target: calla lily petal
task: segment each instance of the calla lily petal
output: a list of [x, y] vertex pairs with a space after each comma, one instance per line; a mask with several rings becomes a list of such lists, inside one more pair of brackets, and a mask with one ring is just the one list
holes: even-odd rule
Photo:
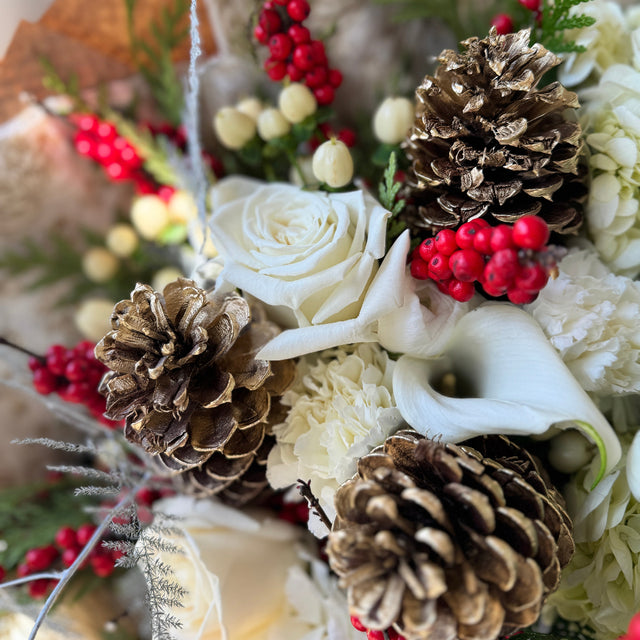
[[635, 434], [635, 435], [630, 448], [627, 454], [626, 468], [627, 480], [630, 490], [635, 499], [640, 501], [640, 431]]
[[[621, 447], [613, 429], [572, 375], [533, 318], [517, 307], [488, 303], [469, 313], [458, 322], [441, 358], [423, 361], [406, 354], [399, 359], [393, 374], [393, 392], [402, 417], [415, 429], [424, 435], [441, 436], [445, 441], [456, 442], [481, 434], [502, 434], [521, 435], [544, 434], [552, 426], [577, 426], [600, 447], [601, 467], [599, 477], [614, 466], [621, 456]], [[467, 387], [468, 397], [448, 397], [437, 392], [433, 386], [447, 372], [453, 373], [462, 387]]]

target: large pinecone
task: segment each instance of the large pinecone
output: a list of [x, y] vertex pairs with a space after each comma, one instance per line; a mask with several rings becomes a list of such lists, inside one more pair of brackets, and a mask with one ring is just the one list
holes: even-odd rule
[[341, 578], [341, 584], [348, 589], [350, 610], [367, 628], [384, 629], [392, 626], [409, 640], [492, 640], [530, 624], [538, 618], [544, 598], [557, 587], [562, 567], [568, 563], [574, 549], [570, 522], [558, 493], [545, 482], [533, 458], [506, 438], [498, 436], [478, 438], [460, 446], [438, 443], [409, 430], [396, 433], [358, 462], [358, 474], [339, 488], [335, 499], [337, 514], [326, 548], [332, 568]]
[[545, 219], [551, 230], [563, 233], [574, 232], [582, 222], [582, 201], [587, 193], [579, 177], [578, 161], [582, 146], [580, 125], [566, 120], [565, 109], [579, 107], [577, 95], [556, 82], [539, 89], [535, 88], [543, 74], [560, 62], [559, 58], [539, 44], [528, 47], [530, 30], [523, 30], [514, 34], [496, 35], [495, 28], [486, 39], [470, 38], [462, 43], [466, 49], [462, 54], [447, 49], [440, 55], [435, 77], [427, 76], [417, 90], [418, 113], [405, 145], [412, 166], [408, 179], [412, 204], [407, 210], [407, 223], [415, 230], [455, 227], [472, 219], [491, 216], [498, 221], [511, 224], [524, 215], [535, 214]]
[[137, 285], [130, 299], [116, 304], [111, 319], [113, 329], [96, 346], [96, 357], [111, 369], [102, 381], [101, 390], [107, 394], [107, 416], [116, 420], [125, 419], [125, 437], [156, 456], [162, 467], [181, 475], [195, 492], [218, 494], [227, 501], [241, 503], [253, 498], [267, 485], [265, 475], [266, 459], [273, 442], [270, 429], [272, 424], [281, 420], [282, 414], [278, 399], [294, 379], [295, 367], [293, 361], [271, 362], [255, 359], [255, 353], [280, 330], [237, 294], [228, 295], [221, 303], [214, 302], [190, 280], [182, 278], [166, 286], [162, 294], [145, 285]]

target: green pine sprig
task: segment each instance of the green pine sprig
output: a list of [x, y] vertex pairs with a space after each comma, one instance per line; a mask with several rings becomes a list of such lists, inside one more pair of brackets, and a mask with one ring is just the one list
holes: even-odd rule
[[548, 49], [558, 54], [572, 52], [580, 53], [586, 51], [585, 47], [577, 44], [575, 40], [567, 39], [565, 32], [570, 30], [584, 28], [592, 25], [596, 22], [594, 18], [583, 14], [571, 15], [571, 10], [576, 6], [591, 0], [557, 0], [553, 2], [545, 0], [542, 11], [542, 23], [538, 31], [536, 39]]
[[174, 0], [173, 5], [162, 9], [158, 19], [151, 22], [149, 39], [141, 39], [136, 35], [134, 27], [135, 22], [134, 17], [137, 0], [124, 0], [127, 13], [127, 22], [132, 55], [138, 69], [146, 80], [161, 111], [170, 123], [177, 126], [181, 121], [184, 98], [182, 85], [171, 56], [173, 50], [189, 36], [189, 24], [187, 20], [190, 4], [188, 0]]
[[406, 224], [398, 217], [404, 208], [406, 201], [405, 199], [396, 199], [401, 188], [401, 183], [395, 180], [395, 176], [398, 169], [396, 154], [394, 150], [389, 156], [388, 164], [384, 172], [383, 177], [379, 184], [379, 199], [381, 203], [387, 210], [391, 212], [391, 217], [388, 223], [387, 230], [387, 246], [405, 230]]

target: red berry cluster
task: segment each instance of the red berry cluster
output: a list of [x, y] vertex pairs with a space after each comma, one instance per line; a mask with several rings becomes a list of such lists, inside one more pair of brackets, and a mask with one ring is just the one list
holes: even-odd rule
[[64, 401], [84, 404], [95, 418], [110, 428], [116, 428], [120, 424], [103, 417], [106, 407], [106, 400], [98, 391], [98, 387], [103, 376], [108, 369], [95, 358], [94, 351], [95, 345], [89, 341], [82, 341], [72, 348], [68, 349], [62, 345], [55, 344], [49, 347], [44, 358], [30, 357], [29, 362], [29, 367], [33, 373], [33, 384], [36, 391], [41, 394], [46, 395], [56, 392]]
[[404, 636], [401, 635], [390, 626], [386, 631], [376, 630], [366, 628], [356, 616], [351, 616], [350, 619], [351, 623], [356, 630], [365, 632], [367, 636], [367, 640], [386, 640], [387, 637], [390, 640], [405, 640]]
[[[82, 525], [76, 530], [68, 526], [60, 528], [55, 536], [54, 543], [44, 546], [31, 549], [26, 553], [22, 563], [17, 566], [16, 573], [17, 577], [23, 577], [51, 569], [58, 569], [61, 563], [64, 567], [70, 567], [75, 561], [83, 548], [89, 541], [97, 528], [93, 524], [87, 523]], [[112, 574], [115, 568], [115, 562], [121, 553], [103, 548], [99, 543], [91, 552], [88, 559], [88, 564], [96, 576], [105, 578]], [[50, 589], [55, 586], [56, 580], [43, 578], [29, 582], [28, 587], [29, 595], [35, 599], [44, 597]]]
[[342, 73], [338, 70], [329, 68], [324, 45], [321, 40], [312, 40], [309, 29], [302, 25], [310, 13], [309, 3], [305, 0], [269, 0], [263, 3], [253, 35], [259, 43], [269, 47], [269, 58], [264, 62], [264, 67], [271, 80], [280, 81], [287, 77], [293, 82], [302, 82], [312, 90], [319, 105], [328, 105], [333, 102], [336, 89], [342, 84]]
[[411, 273], [416, 279], [432, 279], [436, 281], [440, 290], [461, 302], [467, 301], [473, 296], [475, 289], [474, 282], [478, 282], [489, 296], [496, 297], [506, 294], [509, 300], [515, 304], [531, 303], [547, 282], [551, 271], [555, 269], [555, 262], [550, 254], [544, 250], [549, 238], [549, 229], [545, 221], [537, 216], [524, 216], [512, 226], [502, 224], [491, 228], [484, 218], [462, 224], [456, 231], [444, 229], [433, 238], [425, 239], [412, 254]]
[[640, 612], [634, 615], [630, 621], [627, 633], [619, 638], [619, 640], [640, 640]]
[[324, 142], [332, 137], [332, 136], [341, 141], [348, 147], [352, 148], [356, 145], [357, 139], [356, 132], [350, 128], [342, 128], [336, 132], [328, 122], [319, 124], [318, 129], [321, 135], [315, 135], [310, 138], [309, 143], [310, 150], [314, 151]]

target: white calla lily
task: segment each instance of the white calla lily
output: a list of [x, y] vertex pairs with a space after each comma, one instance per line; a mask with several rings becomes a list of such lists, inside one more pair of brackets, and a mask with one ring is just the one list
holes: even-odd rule
[[[601, 457], [601, 469], [597, 480], [615, 465], [621, 454], [620, 444], [612, 428], [564, 364], [535, 321], [525, 312], [515, 307], [499, 304], [488, 304], [468, 313], [457, 324], [441, 356], [436, 359], [420, 359], [407, 355], [402, 356], [394, 369], [393, 390], [402, 417], [415, 429], [424, 435], [441, 436], [445, 441], [458, 442], [482, 434], [532, 435], [546, 433], [550, 427], [576, 426], [598, 445]], [[437, 392], [433, 386], [448, 372], [455, 374], [457, 381], [468, 397], [448, 397]]]
[[632, 443], [627, 455], [626, 471], [629, 488], [632, 494], [637, 501], [640, 501], [640, 430], [635, 435]]

